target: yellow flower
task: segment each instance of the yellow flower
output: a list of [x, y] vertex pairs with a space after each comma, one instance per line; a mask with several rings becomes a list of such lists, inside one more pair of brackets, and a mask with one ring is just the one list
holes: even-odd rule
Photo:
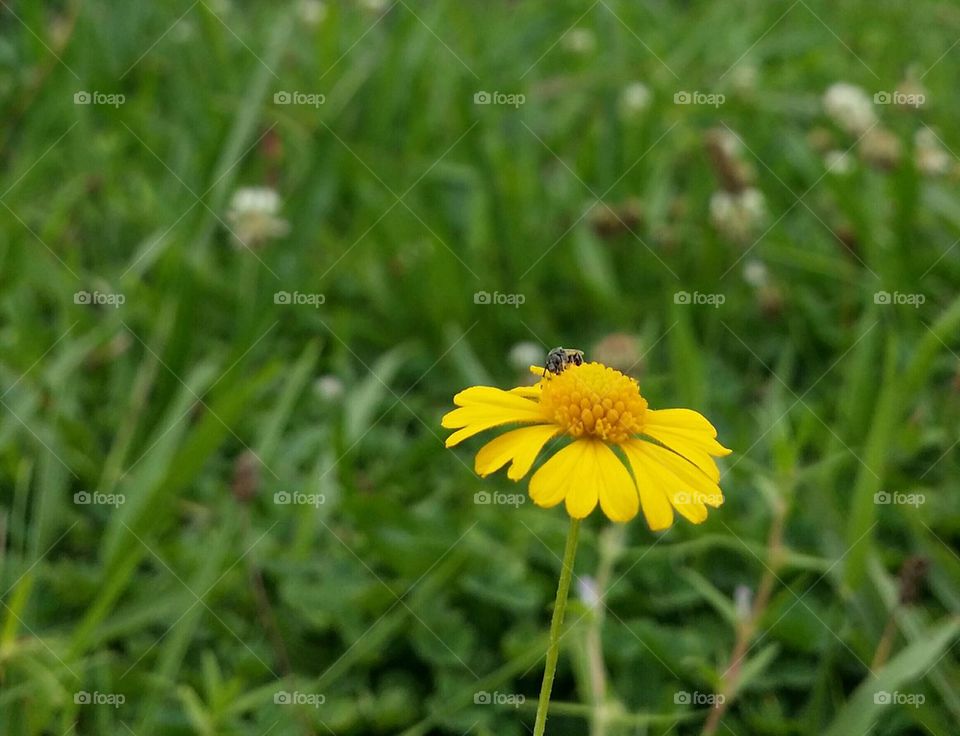
[[[475, 385], [454, 396], [455, 409], [444, 415], [441, 426], [457, 430], [445, 440], [448, 448], [484, 430], [516, 423], [526, 425], [503, 433], [482, 447], [475, 458], [475, 472], [484, 477], [510, 463], [507, 476], [517, 482], [528, 474], [545, 444], [557, 436], [573, 440], [554, 454], [534, 473], [529, 484], [529, 494], [537, 505], [550, 508], [564, 501], [569, 515], [579, 520], [590, 514], [598, 504], [609, 519], [620, 523], [632, 519], [641, 507], [650, 529], [663, 530], [673, 523], [673, 510], [695, 524], [707, 519], [707, 506], [718, 507], [724, 502], [719, 484], [719, 471], [713, 458], [731, 453], [716, 440], [716, 430], [703, 415], [688, 409], [650, 410], [635, 380], [611, 368], [595, 362], [569, 366], [558, 375], [547, 373], [536, 385], [509, 390]], [[532, 365], [530, 371], [541, 377], [545, 369]]]

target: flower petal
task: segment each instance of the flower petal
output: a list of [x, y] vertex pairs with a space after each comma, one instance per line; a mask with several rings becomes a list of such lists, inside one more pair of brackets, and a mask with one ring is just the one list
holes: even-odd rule
[[724, 456], [730, 454], [731, 450], [722, 446], [716, 440], [717, 432], [713, 425], [702, 415], [692, 410], [686, 409], [666, 409], [662, 410], [648, 410], [645, 417], [645, 425], [644, 432], [661, 440], [666, 444], [670, 444], [657, 435], [664, 432], [670, 433], [674, 440], [680, 439], [684, 442], [696, 445], [713, 456]]
[[539, 403], [510, 392], [491, 387], [472, 387], [458, 393], [453, 399], [459, 408], [447, 413], [440, 422], [444, 428], [455, 428], [459, 430], [448, 437], [445, 443], [447, 447], [452, 447], [463, 440], [489, 428], [515, 422], [534, 423], [542, 423], [546, 417]]
[[668, 450], [652, 443], [639, 440], [634, 440], [625, 446], [646, 457], [650, 461], [643, 464], [648, 476], [658, 482], [673, 506], [680, 514], [694, 523], [700, 523], [708, 517], [705, 505], [717, 507], [723, 503], [722, 492], [718, 486], [683, 458]]
[[482, 447], [475, 458], [475, 471], [482, 476], [486, 476], [502, 467], [508, 462], [513, 461], [507, 475], [513, 480], [519, 480], [527, 474], [544, 444], [558, 433], [559, 429], [553, 425], [535, 425], [510, 431], [492, 440]]
[[516, 387], [510, 390], [510, 393], [525, 397], [539, 400], [542, 389], [542, 384], [539, 382], [533, 385]]
[[599, 486], [599, 499], [602, 510], [612, 522], [625, 522], [635, 517], [639, 509], [640, 501], [636, 484], [621, 459], [607, 445], [603, 444], [597, 448], [598, 473], [596, 475]]
[[644, 516], [651, 530], [660, 531], [668, 528], [672, 525], [674, 516], [672, 507], [661, 482], [660, 477], [652, 466], [655, 462], [640, 450], [640, 442], [636, 443], [625, 443], [620, 445], [628, 459], [634, 475]]
[[646, 419], [649, 424], [704, 432], [713, 438], [718, 434], [712, 424], [702, 414], [689, 409], [675, 408], [669, 409], [651, 410], [647, 412]]
[[565, 499], [567, 510], [571, 517], [581, 519], [589, 515], [600, 501], [603, 512], [613, 521], [626, 521], [636, 515], [639, 507], [639, 500], [633, 480], [622, 462], [604, 442], [590, 439], [578, 439], [551, 457], [531, 478], [529, 491], [532, 499], [540, 506], [551, 507]]
[[545, 508], [553, 507], [563, 501], [570, 485], [572, 476], [585, 454], [588, 441], [576, 441], [561, 449], [542, 465], [532, 477], [529, 484], [529, 494], [534, 503]]
[[708, 451], [701, 445], [681, 434], [659, 429], [644, 427], [644, 434], [656, 439], [675, 452], [685, 458], [707, 475], [713, 483], [719, 482], [720, 474], [718, 467]]
[[591, 494], [589, 488], [585, 491], [581, 488], [592, 465], [591, 459], [593, 455], [592, 445], [594, 440], [576, 440], [553, 455], [531, 478], [529, 489], [530, 496], [536, 504], [545, 507], [551, 507], [566, 499], [567, 511], [573, 518], [584, 518], [597, 504], [597, 495], [595, 491]]

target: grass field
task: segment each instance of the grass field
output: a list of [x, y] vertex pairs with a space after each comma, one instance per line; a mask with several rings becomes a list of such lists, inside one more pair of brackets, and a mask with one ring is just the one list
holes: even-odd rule
[[2, 1], [0, 16], [0, 733], [11, 736], [368, 734], [518, 736], [531, 733], [567, 520], [562, 508], [538, 509], [502, 472], [482, 481], [472, 470], [477, 439], [447, 451], [440, 419], [466, 385], [518, 386], [551, 346], [566, 345], [635, 375], [652, 407], [690, 406], [708, 416], [733, 454], [720, 462], [726, 503], [703, 523], [652, 533], [641, 518], [616, 526], [597, 512], [584, 523], [547, 733], [597, 736], [716, 733], [730, 736], [956, 734], [960, 717], [960, 498], [957, 493], [960, 412], [960, 192], [957, 75], [960, 7], [948, 2], [507, 2], [82, 2]]

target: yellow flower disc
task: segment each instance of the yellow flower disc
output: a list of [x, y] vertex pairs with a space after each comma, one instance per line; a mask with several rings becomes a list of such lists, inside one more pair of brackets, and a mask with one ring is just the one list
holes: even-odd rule
[[579, 366], [570, 366], [558, 375], [549, 377], [543, 384], [540, 403], [547, 416], [566, 433], [574, 437], [590, 436], [612, 443], [624, 442], [642, 431], [648, 404], [640, 394], [636, 381], [613, 369], [597, 363], [586, 363]]

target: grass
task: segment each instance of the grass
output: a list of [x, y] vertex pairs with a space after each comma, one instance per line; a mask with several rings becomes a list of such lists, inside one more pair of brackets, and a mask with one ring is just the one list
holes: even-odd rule
[[[457, 390], [476, 383], [513, 386], [521, 374], [507, 356], [519, 341], [593, 349], [611, 332], [638, 336], [642, 390], [654, 407], [695, 406], [713, 420], [733, 454], [723, 465], [726, 504], [699, 528], [684, 523], [656, 536], [639, 519], [617, 531], [596, 515], [583, 524], [576, 576], [598, 580], [607, 604], [598, 610], [571, 599], [548, 734], [953, 734], [960, 715], [957, 457], [960, 222], [956, 175], [926, 176], [913, 165], [914, 131], [931, 125], [956, 171], [954, 68], [960, 13], [943, 3], [623, 3], [388, 3], [383, 15], [352, 2], [330, 2], [320, 24], [305, 23], [296, 4], [234, 3], [14, 3], [0, 7], [0, 149], [6, 174], [0, 197], [0, 729], [7, 734], [524, 734], [531, 728], [566, 524], [561, 510], [474, 504], [475, 492], [523, 493], [501, 475], [480, 483], [472, 470], [471, 449], [444, 450], [439, 420]], [[837, 80], [890, 92], [909, 74], [922, 79], [928, 102], [919, 109], [875, 105], [876, 116], [905, 147], [900, 163], [885, 171], [859, 162], [857, 140], [823, 115], [821, 94]], [[710, 198], [720, 185], [703, 140], [710, 128], [735, 131], [769, 214], [741, 243], [710, 225]], [[237, 187], [275, 186], [291, 231], [254, 251], [235, 248], [226, 210]], [[819, 129], [856, 161], [848, 175], [828, 170], [810, 132]], [[627, 115], [620, 94], [635, 79], [652, 92], [647, 110]], [[725, 95], [721, 106], [673, 104], [677, 91]], [[478, 91], [525, 95], [521, 106], [473, 104]], [[275, 303], [279, 291], [324, 295], [320, 307]], [[78, 291], [123, 296], [121, 306], [76, 304]], [[760, 261], [770, 274], [763, 290], [744, 280], [744, 266]], [[476, 303], [477, 292], [523, 296], [522, 306]], [[722, 305], [676, 303], [677, 292], [723, 295]], [[280, 92], [324, 95], [323, 105], [276, 103]], [[74, 104], [82, 91], [123, 96], [122, 104]], [[879, 291], [924, 297], [921, 305], [876, 303]], [[571, 27], [593, 32], [593, 50], [571, 49]], [[619, 209], [602, 228], [592, 206], [599, 200]], [[310, 503], [281, 504], [285, 492]]]

